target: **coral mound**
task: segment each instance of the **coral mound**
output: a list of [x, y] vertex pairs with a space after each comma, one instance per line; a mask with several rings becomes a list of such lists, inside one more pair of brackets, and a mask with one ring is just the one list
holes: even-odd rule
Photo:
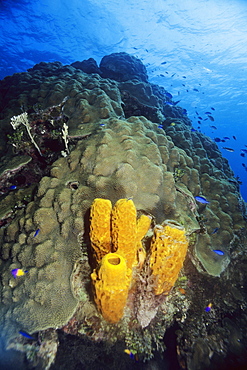
[[147, 72], [145, 67], [139, 59], [124, 52], [114, 53], [103, 57], [100, 64], [100, 69], [104, 78], [109, 78], [113, 79], [117, 81], [125, 81], [133, 79], [137, 79], [141, 81], [147, 82], [148, 80]]

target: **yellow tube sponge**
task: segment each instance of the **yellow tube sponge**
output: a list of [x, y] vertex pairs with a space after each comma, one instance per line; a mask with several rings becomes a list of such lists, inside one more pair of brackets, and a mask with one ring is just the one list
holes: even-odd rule
[[97, 262], [100, 262], [103, 256], [111, 251], [111, 227], [110, 225], [111, 221], [111, 217], [112, 205], [110, 200], [106, 199], [96, 198], [93, 202], [90, 211], [90, 238], [91, 244], [96, 256]]
[[91, 277], [94, 287], [96, 304], [102, 315], [109, 323], [117, 323], [122, 318], [126, 301], [128, 296], [128, 292], [131, 280], [132, 271], [127, 267], [126, 260], [120, 255], [116, 253], [109, 253], [104, 256], [98, 269], [95, 269], [91, 275]]
[[188, 241], [185, 234], [185, 230], [177, 225], [173, 224], [164, 226], [156, 225], [154, 229], [154, 235], [152, 239], [151, 244], [150, 266], [152, 270], [152, 274], [155, 279], [155, 284], [154, 291], [156, 295], [163, 294], [167, 295], [176, 282], [179, 273], [182, 267], [187, 251], [188, 245]]
[[111, 221], [112, 229], [112, 235], [113, 251], [117, 251], [117, 253], [121, 255], [125, 258], [127, 262], [127, 266], [131, 268], [137, 263], [137, 243], [136, 239], [137, 235], [137, 227], [136, 220], [137, 214], [135, 206], [131, 199], [119, 199], [116, 203], [112, 210], [112, 217]]

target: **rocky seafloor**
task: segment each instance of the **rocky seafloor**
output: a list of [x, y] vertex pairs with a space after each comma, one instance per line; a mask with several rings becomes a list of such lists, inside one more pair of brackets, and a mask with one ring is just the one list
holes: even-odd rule
[[[13, 369], [16, 355], [19, 368], [82, 369], [125, 369], [129, 368], [208, 369], [234, 368], [246, 365], [247, 325], [246, 205], [239, 192], [239, 185], [227, 161], [221, 154], [215, 142], [201, 133], [192, 129], [192, 123], [183, 108], [174, 103], [168, 92], [162, 87], [149, 83], [145, 67], [139, 60], [123, 52], [103, 57], [99, 67], [93, 59], [64, 66], [60, 63], [40, 63], [26, 72], [7, 77], [0, 82], [0, 147], [1, 157], [0, 180], [0, 235], [1, 305], [0, 328], [3, 367]], [[157, 224], [167, 219], [175, 220], [185, 227], [190, 243], [183, 269], [173, 289], [147, 328], [133, 327], [125, 321], [115, 325], [107, 325], [97, 311], [92, 298], [90, 275], [89, 208], [95, 198], [107, 198], [114, 203], [121, 198], [132, 198], [137, 209], [152, 216]], [[15, 279], [10, 272], [18, 267], [28, 271], [25, 275]], [[133, 359], [123, 352], [128, 347], [139, 356]], [[197, 203], [194, 196], [202, 196], [208, 200], [209, 204]], [[32, 334], [33, 340], [20, 335], [19, 330]], [[209, 312], [204, 311], [210, 302], [213, 306]], [[222, 251], [222, 255], [216, 254], [213, 250]]]

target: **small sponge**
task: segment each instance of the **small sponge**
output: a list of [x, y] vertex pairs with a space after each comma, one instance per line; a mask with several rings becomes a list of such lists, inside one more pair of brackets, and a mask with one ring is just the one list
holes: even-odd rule
[[176, 282], [179, 273], [182, 267], [187, 251], [188, 245], [188, 241], [185, 234], [185, 230], [180, 227], [165, 225], [167, 226], [156, 225], [154, 229], [154, 235], [151, 242], [150, 266], [152, 270], [152, 274], [156, 280], [154, 291], [156, 295], [163, 294], [167, 295]]
[[132, 271], [127, 266], [125, 259], [120, 255], [116, 253], [109, 253], [104, 256], [98, 269], [95, 269], [91, 275], [95, 293], [95, 301], [103, 317], [110, 323], [117, 323], [122, 318], [131, 280]]

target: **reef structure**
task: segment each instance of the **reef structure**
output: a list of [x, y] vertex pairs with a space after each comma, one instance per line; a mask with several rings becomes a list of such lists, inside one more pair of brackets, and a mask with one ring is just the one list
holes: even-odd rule
[[[157, 337], [163, 337], [165, 331], [175, 320], [181, 323], [185, 319], [190, 302], [195, 302], [195, 289], [183, 297], [176, 288], [170, 289], [176, 277], [170, 285], [154, 292], [156, 279], [152, 273], [153, 264], [148, 264], [150, 250], [145, 239], [141, 242], [143, 231], [138, 232], [142, 216], [151, 214], [160, 226], [166, 240], [166, 225], [161, 223], [167, 219], [182, 225], [189, 240], [188, 252], [183, 266], [186, 269], [192, 260], [196, 277], [203, 276], [203, 279], [218, 279], [227, 275], [234, 257], [238, 256], [237, 235], [247, 225], [243, 216], [243, 202], [238, 189], [231, 180], [234, 176], [226, 160], [221, 155], [214, 142], [199, 132], [191, 132], [191, 122], [180, 106], [170, 106], [160, 87], [147, 82], [145, 76], [135, 79], [131, 75], [127, 82], [119, 75], [118, 81], [104, 77], [100, 68], [86, 69], [94, 73], [86, 73], [76, 66], [64, 66], [60, 63], [40, 63], [27, 72], [13, 75], [0, 82], [0, 149], [4, 165], [0, 184], [5, 184], [6, 178], [11, 185], [12, 172], [7, 165], [10, 158], [19, 157], [14, 150], [13, 143], [7, 145], [5, 139], [11, 131], [10, 118], [20, 114], [22, 105], [27, 113], [33, 127], [33, 137], [42, 152], [47, 153], [46, 140], [38, 140], [37, 133], [46, 135], [45, 123], [51, 130], [54, 123], [51, 117], [39, 119], [37, 112], [35, 122], [31, 122], [35, 104], [38, 103], [40, 112], [64, 102], [62, 120], [66, 118], [68, 134], [65, 139], [69, 148], [68, 156], [50, 157], [51, 146], [47, 156], [51, 159], [47, 173], [39, 167], [39, 177], [33, 177], [32, 185], [23, 187], [17, 184], [14, 190], [8, 188], [1, 192], [1, 336], [3, 343], [18, 335], [19, 329], [31, 333], [51, 328], [65, 327], [72, 319], [80, 322], [77, 333], [85, 336], [89, 331], [93, 340], [125, 340], [127, 346], [137, 352], [145, 351], [149, 357], [154, 349], [152, 343], [160, 343]], [[85, 237], [90, 232], [86, 216], [95, 198], [106, 199], [115, 204], [119, 199], [132, 199], [138, 216], [133, 223], [136, 234], [135, 247], [139, 252], [130, 262], [126, 259], [127, 272], [132, 269], [132, 282], [135, 280], [134, 269], [141, 267], [137, 280], [132, 291], [132, 283], [128, 287], [128, 295], [122, 318], [114, 318], [116, 323], [107, 323], [97, 310], [87, 287], [98, 280], [97, 265], [125, 267], [123, 246], [126, 238], [124, 230], [113, 235], [109, 233], [109, 215], [112, 218], [112, 207], [105, 214], [105, 235], [101, 243], [96, 229], [104, 225], [92, 217], [91, 244], [94, 249], [94, 266], [88, 262], [88, 239]], [[38, 155], [33, 144], [27, 160], [24, 152], [22, 164], [25, 185]], [[11, 275], [11, 269], [22, 268], [29, 272], [17, 279]], [[195, 196], [202, 195], [210, 201], [210, 204], [195, 204]], [[119, 255], [119, 264], [114, 265], [106, 257], [110, 253]], [[158, 241], [151, 242], [154, 232], [158, 239], [159, 228], [152, 232], [148, 240], [158, 252]], [[117, 231], [122, 211], [113, 218], [117, 221], [110, 221]], [[60, 137], [61, 112], [56, 116], [58, 135]], [[173, 237], [186, 249], [186, 242], [180, 236]], [[135, 319], [134, 326], [122, 325], [129, 318]], [[217, 248], [225, 253], [219, 256], [212, 251]], [[64, 141], [58, 140], [59, 152]], [[176, 265], [176, 254], [174, 253], [173, 267]], [[104, 276], [104, 266], [99, 276]], [[172, 256], [166, 262], [172, 263]], [[128, 59], [132, 64], [134, 57]]]

